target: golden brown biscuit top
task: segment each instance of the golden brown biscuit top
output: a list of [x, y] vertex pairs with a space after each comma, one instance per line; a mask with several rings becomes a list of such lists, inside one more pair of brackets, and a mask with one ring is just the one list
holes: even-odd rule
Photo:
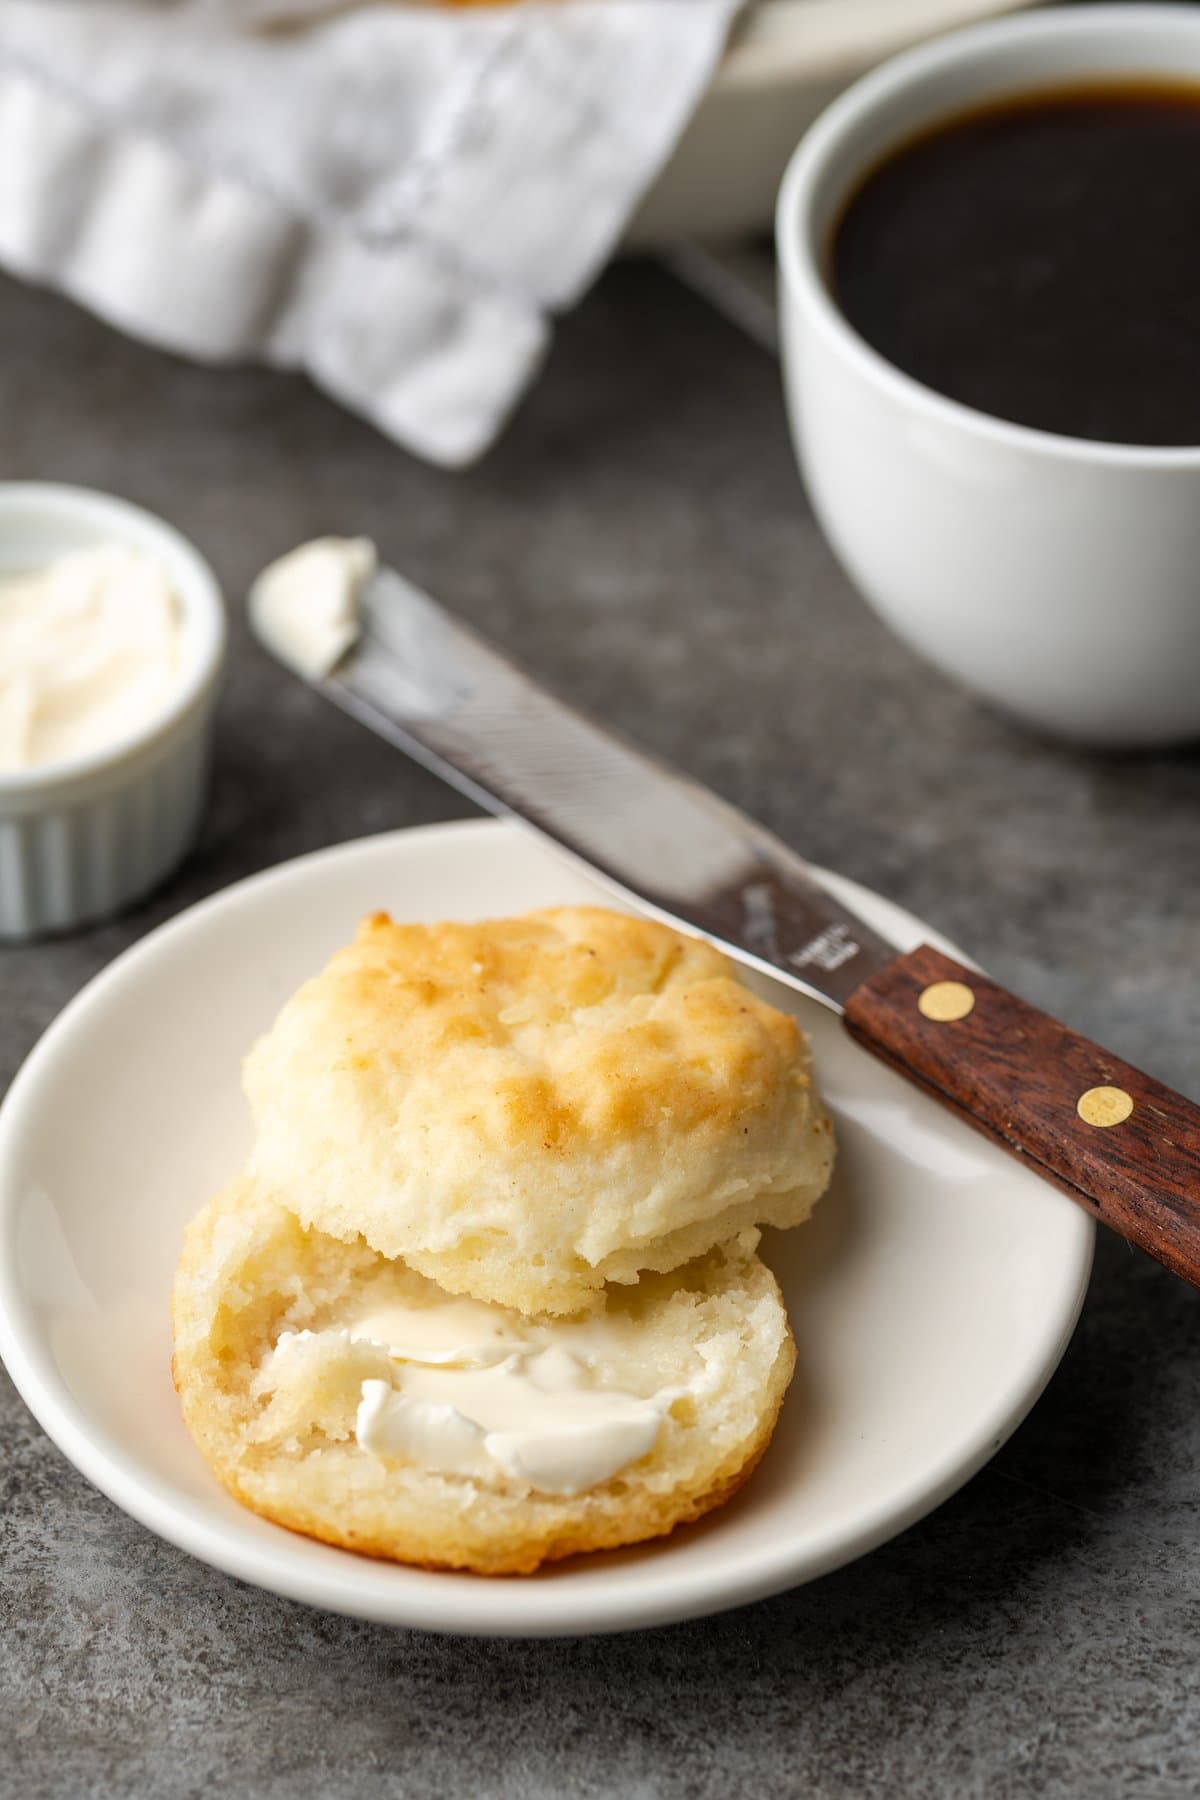
[[382, 912], [365, 920], [353, 942], [295, 996], [247, 1061], [247, 1088], [260, 1134], [253, 1164], [258, 1178], [306, 1221], [344, 1236], [360, 1233], [384, 1255], [401, 1256], [448, 1287], [536, 1311], [584, 1306], [606, 1278], [631, 1279], [643, 1267], [670, 1267], [749, 1224], [803, 1218], [826, 1179], [832, 1150], [797, 1023], [744, 988], [721, 953], [658, 922], [592, 907], [572, 907], [477, 923], [397, 924]]
[[677, 1129], [727, 1130], [757, 1104], [758, 1094], [796, 1054], [799, 1031], [793, 1019], [758, 1000], [734, 976], [731, 963], [714, 948], [657, 923], [596, 908], [570, 908], [475, 924], [404, 925], [379, 912], [364, 921], [353, 944], [335, 956], [322, 979], [340, 991], [331, 1004], [346, 1018], [346, 1053], [359, 1070], [399, 1069], [473, 1049], [492, 1078], [474, 1098], [509, 1145], [569, 1154], [586, 1143], [656, 1127], [668, 1111]]

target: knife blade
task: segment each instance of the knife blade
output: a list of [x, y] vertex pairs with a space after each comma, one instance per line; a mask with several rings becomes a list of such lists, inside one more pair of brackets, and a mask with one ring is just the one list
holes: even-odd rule
[[733, 806], [547, 692], [528, 674], [394, 571], [384, 569], [364, 587], [361, 638], [316, 685], [332, 700], [487, 809], [523, 820], [640, 907], [715, 943], [839, 1012], [854, 1039], [1181, 1277], [1200, 1287], [1200, 1107], [928, 944], [902, 955], [815, 879], [793, 850]]
[[893, 959], [896, 949], [813, 879], [797, 854], [734, 807], [561, 701], [403, 577], [386, 568], [377, 572], [361, 593], [362, 636], [320, 685], [328, 697], [488, 810], [522, 819], [639, 906], [715, 941], [741, 959], [840, 1011], [847, 994]]

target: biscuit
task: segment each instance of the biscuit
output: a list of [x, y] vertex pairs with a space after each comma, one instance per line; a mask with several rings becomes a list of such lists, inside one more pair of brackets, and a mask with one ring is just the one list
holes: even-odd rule
[[245, 1062], [245, 1085], [258, 1135], [250, 1169], [256, 1182], [311, 1226], [403, 1260], [447, 1289], [533, 1313], [571, 1313], [597, 1301], [606, 1284], [676, 1267], [754, 1225], [791, 1226], [804, 1220], [828, 1182], [833, 1158], [832, 1130], [812, 1079], [808, 1047], [794, 1020], [751, 993], [717, 949], [647, 919], [580, 906], [479, 923], [396, 924], [380, 913], [291, 1000]]
[[492, 1574], [529, 1572], [547, 1560], [657, 1537], [719, 1505], [748, 1477], [770, 1439], [794, 1365], [794, 1347], [778, 1286], [753, 1251], [754, 1232], [673, 1274], [608, 1291], [602, 1302], [604, 1320], [629, 1329], [635, 1351], [607, 1372], [623, 1392], [647, 1393], [692, 1384], [663, 1414], [651, 1449], [607, 1480], [573, 1495], [533, 1491], [498, 1468], [487, 1479], [447, 1474], [360, 1448], [354, 1423], [364, 1380], [390, 1379], [392, 1364], [382, 1346], [348, 1336], [345, 1325], [388, 1300], [418, 1306], [447, 1297], [424, 1277], [382, 1258], [361, 1240], [346, 1242], [301, 1225], [295, 1214], [241, 1181], [212, 1200], [189, 1228], [174, 1290], [175, 1379], [188, 1429], [218, 1477], [241, 1502], [269, 1519], [327, 1542], [385, 1559]]

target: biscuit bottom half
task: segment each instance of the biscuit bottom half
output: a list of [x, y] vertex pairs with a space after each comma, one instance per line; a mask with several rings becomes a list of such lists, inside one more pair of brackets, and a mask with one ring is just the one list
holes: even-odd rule
[[655, 1538], [723, 1503], [748, 1477], [770, 1440], [794, 1367], [795, 1351], [779, 1286], [753, 1249], [754, 1233], [667, 1275], [646, 1275], [634, 1286], [608, 1289], [604, 1304], [619, 1349], [595, 1376], [600, 1385], [636, 1397], [667, 1396], [651, 1449], [580, 1493], [545, 1492], [500, 1466], [470, 1473], [438, 1473], [415, 1461], [362, 1448], [356, 1430], [365, 1384], [389, 1382], [396, 1368], [386, 1347], [354, 1335], [355, 1321], [389, 1306], [424, 1307], [448, 1298], [430, 1280], [368, 1248], [301, 1226], [296, 1214], [240, 1181], [213, 1198], [188, 1229], [174, 1291], [175, 1379], [188, 1429], [212, 1469], [240, 1502], [286, 1527], [361, 1553], [418, 1565], [495, 1574], [529, 1573], [545, 1561]]

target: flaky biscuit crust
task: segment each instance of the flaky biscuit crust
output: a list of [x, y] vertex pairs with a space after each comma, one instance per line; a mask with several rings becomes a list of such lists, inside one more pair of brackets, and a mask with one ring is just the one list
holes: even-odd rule
[[754, 1224], [791, 1225], [804, 1219], [828, 1181], [834, 1151], [830, 1124], [813, 1083], [806, 1044], [794, 1021], [751, 993], [716, 949], [655, 922], [599, 908], [575, 907], [477, 923], [397, 924], [379, 913], [292, 1000], [246, 1061], [245, 1081], [258, 1133], [251, 1169], [257, 1184], [311, 1225], [405, 1260], [449, 1290], [539, 1313], [571, 1313], [597, 1301], [606, 1283], [677, 1266]]

